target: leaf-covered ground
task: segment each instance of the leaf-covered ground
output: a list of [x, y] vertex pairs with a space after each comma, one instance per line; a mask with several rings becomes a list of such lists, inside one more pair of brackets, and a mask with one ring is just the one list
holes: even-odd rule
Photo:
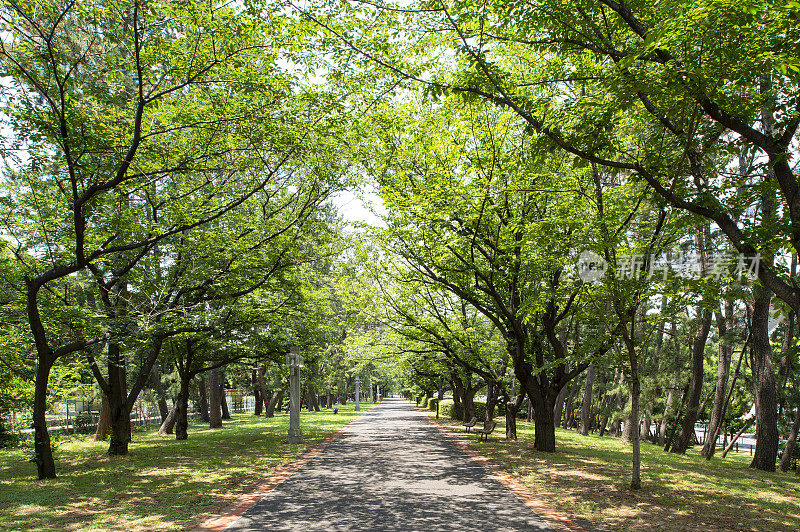
[[[360, 414], [353, 411], [353, 404], [339, 407], [338, 415], [328, 411], [302, 413], [301, 422], [305, 443], [301, 445], [285, 444], [289, 415], [280, 413], [271, 419], [244, 414], [234, 414], [232, 420], [224, 422], [223, 429], [209, 429], [207, 424], [190, 424], [188, 441], [178, 442], [171, 436], [158, 436], [154, 430], [135, 433], [127, 457], [110, 457], [105, 454], [107, 443], [94, 441], [88, 437], [73, 437], [60, 441], [56, 455], [58, 479], [38, 482], [35, 467], [24, 450], [0, 450], [0, 530], [117, 530], [129, 532], [152, 530], [183, 530], [218, 512], [233, 502], [238, 495], [252, 487]], [[371, 406], [362, 402], [362, 413]]]

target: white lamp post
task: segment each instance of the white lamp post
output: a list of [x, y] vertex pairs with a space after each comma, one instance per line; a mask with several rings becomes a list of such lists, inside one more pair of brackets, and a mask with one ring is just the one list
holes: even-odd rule
[[360, 389], [359, 391], [360, 380], [358, 376], [356, 376], [355, 379], [355, 411], [359, 411], [360, 409]]
[[300, 426], [300, 368], [303, 364], [303, 360], [300, 355], [298, 346], [292, 346], [289, 353], [285, 358], [290, 370], [290, 425], [287, 437], [287, 442], [291, 444], [303, 443], [303, 438]]

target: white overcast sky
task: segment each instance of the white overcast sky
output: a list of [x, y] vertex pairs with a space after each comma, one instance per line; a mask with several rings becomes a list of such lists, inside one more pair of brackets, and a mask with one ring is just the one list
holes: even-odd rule
[[[334, 195], [332, 199], [333, 204], [337, 207], [340, 214], [346, 223], [353, 225], [360, 223], [364, 223], [374, 226], [383, 226], [384, 224], [379, 215], [386, 212], [381, 199], [375, 192], [362, 193], [364, 192], [343, 191]], [[372, 211], [377, 211], [377, 215]]]

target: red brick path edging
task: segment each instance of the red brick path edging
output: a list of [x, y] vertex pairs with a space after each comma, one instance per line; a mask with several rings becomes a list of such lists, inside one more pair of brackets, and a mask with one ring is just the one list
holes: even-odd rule
[[296, 471], [306, 464], [330, 444], [341, 436], [347, 428], [369, 410], [367, 410], [305, 452], [298, 458], [273, 472], [265, 481], [256, 486], [254, 490], [249, 491], [239, 496], [236, 501], [223, 510], [221, 514], [207, 519], [191, 529], [195, 532], [218, 532], [224, 530], [271, 491], [292, 475]]
[[435, 421], [426, 415], [426, 419], [434, 425], [442, 434], [498, 480], [502, 484], [535, 513], [539, 517], [546, 521], [549, 526], [555, 530], [566, 532], [588, 532], [585, 528], [572, 521], [568, 516], [550, 507], [535, 495], [535, 493], [522, 483], [507, 473], [503, 471], [488, 458], [473, 449], [460, 437], [445, 429]]

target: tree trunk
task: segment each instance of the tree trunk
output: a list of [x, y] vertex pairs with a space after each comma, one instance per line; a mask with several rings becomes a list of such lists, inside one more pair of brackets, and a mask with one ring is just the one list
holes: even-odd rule
[[[785, 326], [784, 338], [782, 343], [781, 354], [778, 373], [780, 382], [779, 405], [778, 413], [780, 419], [784, 409], [787, 395], [786, 389], [793, 364], [792, 365], [793, 350], [791, 349], [794, 344], [795, 312], [791, 310], [788, 314], [788, 319]], [[792, 255], [792, 276], [793, 278], [796, 274], [796, 255]]]
[[264, 398], [261, 393], [260, 385], [258, 384], [258, 380], [256, 374], [256, 370], [252, 370], [251, 375], [255, 401], [254, 410], [254, 416], [260, 416], [263, 411]]
[[566, 429], [574, 426], [574, 401], [578, 391], [578, 385], [573, 379], [569, 384], [569, 392], [566, 400], [564, 418], [562, 427]]
[[[265, 380], [266, 366], [262, 365], [259, 369], [257, 378], [263, 399], [266, 403], [267, 399], [270, 395], [267, 390], [265, 384]], [[265, 410], [265, 417], [269, 418], [273, 417], [274, 413], [274, 404], [270, 410], [269, 403], [267, 403], [267, 408]], [[273, 398], [274, 396], [274, 390], [273, 392]]]
[[[617, 412], [622, 412], [626, 403], [623, 399], [623, 394], [617, 391], [614, 395], [614, 404], [615, 402]], [[615, 416], [609, 432], [616, 437], [621, 435], [620, 427], [622, 419]], [[617, 387], [621, 388], [624, 383], [624, 372], [618, 368], [617, 371], [618, 376], [617, 381]]]
[[800, 428], [800, 405], [798, 405], [788, 439], [787, 439], [782, 457], [779, 466], [779, 471], [784, 472], [788, 471], [790, 467], [795, 445], [797, 439], [798, 431]]
[[44, 361], [39, 357], [36, 373], [33, 414], [34, 434], [34, 446], [37, 469], [39, 479], [56, 478], [55, 467], [46, 420], [47, 402], [47, 385], [52, 364], [50, 361]]
[[453, 391], [453, 403], [454, 401], [453, 410], [455, 412], [463, 412], [463, 406], [464, 386], [462, 381], [456, 373], [455, 371], [451, 371], [451, 383]]
[[181, 375], [181, 388], [178, 396], [175, 428], [176, 440], [180, 441], [188, 439], [188, 400], [191, 375], [186, 375]]
[[598, 433], [600, 437], [602, 437], [606, 434], [607, 430], [607, 427], [609, 419], [609, 415], [605, 414], [603, 417], [599, 427], [599, 431]]
[[199, 391], [199, 399], [200, 421], [205, 422], [210, 422], [209, 408], [208, 404], [207, 395], [207, 385], [205, 375], [201, 375], [199, 381], [198, 387]]
[[309, 411], [313, 410], [318, 412], [320, 411], [319, 402], [313, 385], [308, 385], [308, 407]]
[[[639, 430], [638, 425], [638, 412], [636, 413], [636, 417], [634, 417], [634, 412], [631, 410], [624, 420], [624, 425], [621, 430], [620, 439], [625, 443], [632, 443], [634, 439], [634, 431], [638, 434]], [[632, 389], [627, 402], [632, 405], [633, 393]]]
[[472, 419], [475, 415], [474, 398], [476, 391], [477, 393], [478, 388], [471, 386], [471, 384], [468, 380], [464, 388], [463, 411], [463, 421], [468, 421]]
[[108, 435], [110, 424], [110, 418], [109, 405], [107, 396], [103, 393], [102, 398], [98, 422], [97, 423], [95, 437], [94, 436], [95, 441], [105, 441]]
[[714, 392], [714, 400], [712, 406], [706, 440], [700, 454], [709, 461], [715, 453], [718, 431], [722, 421], [722, 415], [728, 376], [730, 369], [732, 354], [732, 349], [728, 336], [732, 326], [733, 303], [728, 299], [723, 305], [723, 311], [717, 314], [717, 322], [719, 337], [717, 376]]
[[581, 409], [581, 421], [579, 430], [579, 434], [586, 435], [589, 433], [591, 422], [591, 411], [593, 392], [593, 387], [596, 370], [595, 364], [592, 364], [588, 367], [587, 372]]
[[650, 431], [652, 424], [652, 408], [653, 406], [652, 401], [648, 401], [644, 409], [644, 419], [640, 431], [640, 440], [646, 441], [650, 440]]
[[495, 407], [497, 400], [497, 386], [492, 380], [487, 383], [487, 398], [485, 408], [485, 417], [484, 422], [487, 423], [491, 422], [493, 420]]
[[676, 414], [674, 423], [671, 423], [672, 426], [670, 432], [663, 451], [668, 452], [672, 446], [674, 440], [677, 432], [677, 428], [678, 420], [680, 420], [684, 405], [689, 392], [691, 381], [690, 379], [685, 385], [682, 392], [681, 397], [681, 401]]
[[738, 438], [743, 434], [746, 429], [752, 425], [752, 420], [748, 420], [745, 424], [731, 440], [725, 448], [721, 456], [724, 459], [728, 453], [733, 447]]
[[220, 402], [222, 413], [221, 420], [230, 420], [231, 418], [226, 396], [225, 392], [224, 381], [224, 377], [221, 376], [219, 385], [220, 391]]
[[179, 404], [181, 400], [179, 395], [176, 399], [174, 404], [167, 417], [162, 423], [158, 431], [158, 435], [164, 435], [173, 434], [174, 427], [178, 416]]
[[667, 427], [669, 423], [669, 414], [672, 407], [674, 392], [675, 391], [672, 386], [669, 390], [665, 404], [664, 413], [659, 427], [658, 436], [658, 444], [663, 447], [666, 443]]
[[772, 359], [772, 353], [768, 331], [768, 325], [770, 302], [772, 294], [757, 284], [754, 288], [755, 299], [752, 303], [752, 324], [751, 322], [753, 363], [752, 365], [756, 420], [756, 446], [750, 467], [761, 470], [775, 472], [778, 449], [777, 402], [775, 380]]
[[506, 439], [517, 439], [516, 424], [516, 417], [525, 397], [524, 393], [519, 393], [515, 401], [506, 401]]
[[556, 427], [554, 414], [555, 406], [555, 401], [548, 406], [546, 403], [542, 408], [535, 408], [534, 413], [534, 419], [535, 437], [534, 446], [536, 450], [543, 452], [555, 452], [555, 427]]
[[[772, 292], [767, 288], [756, 284], [753, 289], [751, 333], [752, 337], [752, 368], [756, 424], [756, 446], [750, 467], [771, 472], [775, 471], [779, 442], [777, 423], [777, 398], [775, 378], [769, 334], [769, 314]], [[760, 188], [761, 196], [762, 223], [766, 226], [776, 221], [775, 187], [770, 186]], [[773, 109], [766, 105], [762, 112], [762, 123], [765, 135], [772, 136], [774, 123]], [[769, 94], [772, 88], [771, 79], [766, 75], [762, 75], [760, 87], [762, 94]], [[760, 258], [760, 267], [773, 267], [773, 257], [769, 255]], [[765, 183], [775, 183], [775, 173], [773, 167], [768, 167]]]
[[283, 390], [275, 390], [272, 395], [267, 405], [265, 413], [265, 417], [270, 418], [274, 417], [275, 407], [281, 402], [283, 394]]
[[[561, 389], [558, 395], [554, 407], [553, 417], [555, 426], [560, 426], [562, 421], [563, 413], [567, 394], [570, 392], [567, 386], [566, 386]], [[535, 421], [535, 414], [534, 419]]]
[[107, 455], [125, 455], [128, 451], [128, 445], [131, 439], [131, 425], [129, 405], [127, 403], [127, 381], [125, 365], [121, 355], [119, 343], [108, 343], [108, 375], [109, 397], [110, 441]]
[[[219, 370], [218, 368], [212, 368], [209, 373], [209, 424], [210, 428], [222, 428], [220, 387]], [[212, 361], [212, 365], [216, 363]]]
[[169, 414], [169, 409], [166, 400], [166, 394], [161, 379], [161, 375], [156, 365], [152, 366], [150, 379], [152, 388], [156, 395], [160, 415], [162, 423], [165, 421]]
[[641, 467], [640, 444], [638, 425], [639, 415], [639, 402], [641, 393], [638, 363], [638, 354], [635, 349], [635, 345], [632, 337], [634, 332], [631, 330], [631, 336], [625, 338], [631, 372], [631, 412], [629, 418], [629, 422], [631, 426], [628, 430], [629, 434], [629, 438], [632, 445], [632, 470], [630, 487], [633, 491], [641, 488], [641, 480], [640, 471]]
[[704, 372], [703, 367], [705, 346], [710, 329], [713, 314], [708, 308], [701, 311], [700, 329], [693, 343], [692, 354], [692, 368], [691, 385], [685, 413], [681, 423], [681, 431], [671, 450], [672, 453], [684, 454], [689, 446], [693, 441], [695, 434], [695, 423], [697, 419], [702, 389]]

